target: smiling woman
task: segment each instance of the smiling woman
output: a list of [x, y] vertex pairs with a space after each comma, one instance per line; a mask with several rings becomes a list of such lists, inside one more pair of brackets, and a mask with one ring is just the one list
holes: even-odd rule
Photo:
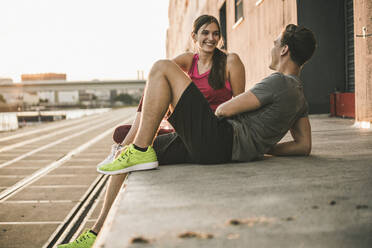
[[[165, 57], [166, 31], [168, 24], [168, 1], [127, 1], [107, 0], [75, 1], [71, 0], [61, 1], [37, 0], [1, 0], [0, 5], [2, 12], [0, 16], [0, 33], [1, 40], [0, 53], [3, 57], [0, 61], [0, 77], [10, 77], [19, 82], [21, 73], [33, 73], [56, 72], [66, 73], [68, 80], [116, 79], [128, 79], [137, 77], [137, 70], [143, 70], [146, 76], [152, 64], [156, 59]], [[151, 36], [151, 46], [148, 40]]]
[[208, 80], [209, 85], [214, 89], [224, 88], [225, 84], [226, 72], [225, 68], [227, 55], [216, 47], [221, 47], [223, 41], [221, 38], [221, 33], [219, 24], [216, 18], [212, 16], [208, 15], [202, 15], [195, 20], [193, 27], [192, 37], [197, 45], [198, 47], [199, 53], [213, 53], [212, 60], [212, 65], [207, 64], [207, 68], [202, 68], [201, 63], [198, 63], [198, 67], [200, 75], [211, 68], [211, 71]]

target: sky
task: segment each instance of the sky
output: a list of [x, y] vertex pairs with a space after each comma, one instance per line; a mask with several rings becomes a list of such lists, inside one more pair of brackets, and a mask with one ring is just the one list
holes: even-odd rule
[[168, 27], [168, 0], [12, 0], [0, 0], [0, 78], [12, 78], [14, 82], [20, 82], [20, 74], [54, 72], [67, 74], [67, 80], [120, 79], [128, 79], [137, 78], [137, 70], [143, 70], [146, 76], [153, 62], [165, 57], [166, 31]]

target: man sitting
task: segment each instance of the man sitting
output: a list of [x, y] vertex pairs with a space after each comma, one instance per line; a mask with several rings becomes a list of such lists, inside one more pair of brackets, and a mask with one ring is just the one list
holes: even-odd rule
[[[190, 79], [176, 64], [169, 60], [161, 60], [155, 63], [151, 69], [145, 91], [142, 114], [139, 128], [133, 143], [124, 149], [114, 162], [97, 168], [98, 172], [111, 175], [156, 168], [160, 164], [191, 163], [208, 164], [225, 163], [233, 161], [249, 161], [261, 158], [266, 153], [277, 155], [309, 155], [311, 150], [311, 129], [308, 117], [308, 106], [303, 93], [303, 85], [299, 78], [302, 67], [311, 57], [315, 51], [316, 43], [313, 33], [309, 29], [289, 24], [274, 42], [271, 52], [272, 59], [270, 68], [276, 71], [249, 90], [220, 105], [213, 114], [206, 100]], [[177, 133], [162, 135], [154, 139], [158, 126], [170, 105], [172, 113], [168, 120], [174, 128]], [[292, 133], [293, 141], [278, 143], [288, 131]]]

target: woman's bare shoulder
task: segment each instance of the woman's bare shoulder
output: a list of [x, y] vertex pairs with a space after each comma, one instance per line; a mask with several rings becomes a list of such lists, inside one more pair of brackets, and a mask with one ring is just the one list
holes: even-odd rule
[[238, 54], [236, 53], [227, 53], [227, 63], [232, 62], [232, 63], [235, 62], [240, 61], [240, 58]]

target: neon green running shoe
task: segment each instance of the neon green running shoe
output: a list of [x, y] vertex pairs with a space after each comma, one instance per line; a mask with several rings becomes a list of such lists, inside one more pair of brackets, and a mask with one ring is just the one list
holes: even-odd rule
[[158, 167], [158, 163], [156, 154], [154, 150], [150, 145], [147, 150], [148, 151], [142, 152], [134, 148], [133, 144], [131, 144], [111, 163], [97, 167], [97, 171], [103, 174], [111, 175], [127, 173], [133, 171], [154, 169]]
[[57, 246], [57, 248], [92, 248], [95, 241], [97, 236], [89, 230], [85, 230], [76, 240], [67, 244], [62, 244]]

